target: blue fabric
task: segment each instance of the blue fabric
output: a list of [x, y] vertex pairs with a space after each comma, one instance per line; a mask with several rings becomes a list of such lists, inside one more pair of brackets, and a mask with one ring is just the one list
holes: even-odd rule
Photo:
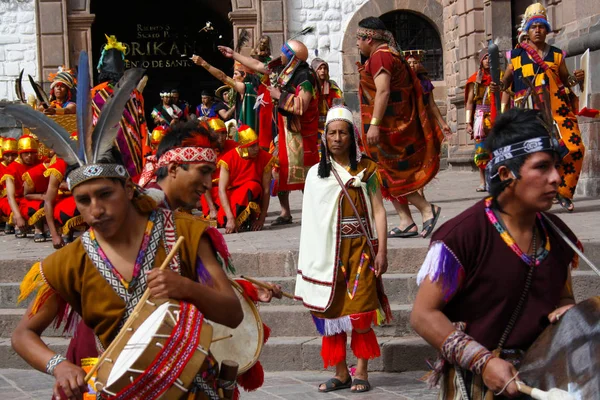
[[321, 335], [325, 335], [325, 320], [320, 318], [318, 318], [313, 315], [312, 316], [313, 320], [317, 330]]
[[295, 55], [294, 51], [291, 48], [287, 43], [284, 43], [282, 46], [281, 50], [288, 60], [292, 60], [292, 59]]
[[549, 23], [545, 18], [541, 17], [535, 17], [537, 18], [533, 18], [528, 21], [527, 22], [525, 26], [525, 31], [529, 30], [532, 24], [536, 23], [540, 23], [546, 26], [547, 31], [549, 34], [552, 30], [551, 27]]

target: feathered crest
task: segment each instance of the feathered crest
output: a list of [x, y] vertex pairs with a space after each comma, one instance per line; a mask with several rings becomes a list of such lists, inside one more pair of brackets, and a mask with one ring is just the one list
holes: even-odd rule
[[246, 45], [248, 42], [250, 38], [250, 34], [249, 33], [246, 29], [242, 29], [239, 34], [238, 40], [236, 45], [235, 47], [235, 51], [239, 53], [241, 51], [242, 47]]
[[28, 78], [33, 89], [39, 102], [46, 108], [50, 105], [50, 101], [48, 96], [41, 85], [35, 81], [33, 77], [30, 75], [28, 75]]
[[288, 38], [288, 40], [292, 40], [297, 38], [314, 32], [315, 28], [314, 26], [310, 26], [303, 29], [299, 32]]
[[82, 51], [79, 58], [77, 78], [79, 83], [77, 87], [76, 111], [77, 115], [77, 127], [79, 148], [78, 153], [79, 157], [86, 164], [90, 162], [89, 153], [89, 149], [90, 141], [87, 135], [90, 131], [92, 124], [92, 118], [90, 94], [90, 80], [88, 68], [89, 64], [88, 56], [86, 52]]
[[21, 103], [26, 103], [25, 93], [24, 93], [22, 85], [22, 80], [24, 72], [24, 69], [22, 69], [18, 77], [15, 81], [15, 90], [17, 98], [18, 98]]

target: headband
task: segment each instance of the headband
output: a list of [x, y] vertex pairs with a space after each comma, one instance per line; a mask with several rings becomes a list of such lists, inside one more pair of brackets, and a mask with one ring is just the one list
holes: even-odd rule
[[486, 179], [488, 187], [490, 187], [491, 182], [498, 179], [499, 175], [497, 167], [505, 164], [508, 160], [529, 155], [538, 152], [544, 152], [549, 151], [556, 152], [562, 159], [568, 152], [563, 142], [562, 145], [558, 140], [549, 136], [542, 136], [535, 138], [505, 146], [493, 151], [492, 156], [486, 167]]
[[160, 96], [161, 98], [166, 97], [171, 97], [171, 92], [160, 92]]
[[287, 42], [283, 44], [281, 50], [288, 60], [292, 60], [295, 56], [295, 53], [293, 49], [289, 46]]
[[216, 153], [213, 148], [204, 147], [177, 147], [166, 152], [157, 160], [155, 156], [146, 157], [148, 161], [145, 165], [138, 184], [144, 188], [148, 183], [156, 181], [155, 173], [157, 169], [167, 166], [172, 162], [180, 164], [210, 163], [215, 164], [217, 159]]
[[[362, 158], [362, 153], [360, 148], [359, 139], [359, 133], [354, 121], [353, 115], [350, 109], [344, 106], [335, 106], [330, 108], [328, 112], [326, 117], [325, 128], [322, 135], [322, 141], [325, 145], [324, 148], [327, 153], [327, 141], [326, 136], [327, 132], [327, 128], [329, 124], [335, 121], [344, 121], [350, 124], [354, 135], [354, 144], [356, 148], [356, 161], [360, 162]], [[330, 158], [327, 158], [328, 163]]]
[[366, 37], [371, 37], [372, 39], [379, 40], [386, 42], [389, 46], [397, 50], [398, 48], [397, 44], [391, 32], [387, 30], [372, 29], [360, 27], [357, 30], [357, 36]]
[[77, 186], [89, 180], [101, 178], [126, 180], [129, 176], [124, 166], [117, 164], [90, 164], [78, 168], [69, 173], [67, 178], [67, 182], [70, 192]]

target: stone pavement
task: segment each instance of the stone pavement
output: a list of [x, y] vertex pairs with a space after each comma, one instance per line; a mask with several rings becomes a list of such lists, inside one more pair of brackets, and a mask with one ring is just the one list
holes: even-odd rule
[[[273, 400], [277, 399], [296, 400], [313, 399], [311, 400], [340, 399], [365, 400], [371, 399], [386, 400], [435, 400], [438, 393], [434, 390], [428, 390], [425, 384], [416, 380], [423, 375], [422, 371], [409, 372], [393, 374], [389, 373], [372, 373], [369, 378], [373, 388], [369, 393], [357, 394], [350, 393], [349, 389], [326, 393], [318, 393], [316, 389], [319, 384], [331, 377], [331, 373], [321, 372], [276, 372], [266, 373], [264, 386], [257, 391], [249, 393], [242, 392], [241, 399], [246, 400]], [[36, 371], [11, 369], [0, 369], [0, 400], [51, 400], [54, 378]]]

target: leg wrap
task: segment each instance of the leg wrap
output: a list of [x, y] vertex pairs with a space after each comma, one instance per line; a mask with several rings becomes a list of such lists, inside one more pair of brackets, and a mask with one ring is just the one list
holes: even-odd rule
[[351, 339], [351, 347], [354, 354], [357, 358], [366, 359], [373, 359], [379, 357], [381, 354], [379, 345], [375, 333], [373, 329], [369, 329], [366, 333], [359, 333], [353, 329]]
[[330, 366], [334, 366], [346, 359], [346, 348], [347, 334], [345, 332], [330, 336], [322, 336], [322, 344], [321, 355], [323, 359], [324, 365], [324, 369]]

